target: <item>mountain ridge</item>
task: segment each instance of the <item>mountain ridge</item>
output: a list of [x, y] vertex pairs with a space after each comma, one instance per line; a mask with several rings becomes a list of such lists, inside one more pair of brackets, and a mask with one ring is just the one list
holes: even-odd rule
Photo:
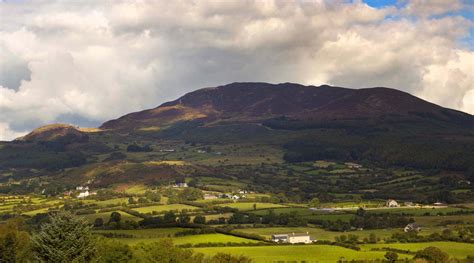
[[430, 114], [435, 117], [449, 122], [449, 118], [453, 116], [466, 119], [471, 127], [474, 127], [473, 115], [442, 107], [402, 91], [383, 87], [352, 89], [326, 85], [316, 86], [307, 86], [291, 83], [274, 84], [255, 82], [238, 82], [216, 87], [200, 89], [188, 93], [174, 101], [166, 102], [155, 108], [127, 114], [119, 118], [105, 122], [100, 127], [101, 129], [116, 130], [145, 128], [151, 126], [162, 127], [181, 121], [186, 121], [200, 119], [207, 123], [222, 119], [234, 119], [242, 121], [253, 119], [261, 120], [285, 116], [297, 119], [317, 119], [321, 120], [342, 119], [372, 118], [384, 115], [391, 115], [409, 116], [415, 114]]

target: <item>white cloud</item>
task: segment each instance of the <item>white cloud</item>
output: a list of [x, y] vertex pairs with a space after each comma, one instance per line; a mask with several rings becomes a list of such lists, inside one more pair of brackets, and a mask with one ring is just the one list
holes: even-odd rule
[[357, 1], [350, 3], [329, 1], [133, 1], [90, 1], [68, 2], [0, 3], [3, 24], [0, 30], [1, 69], [0, 80], [0, 138], [11, 139], [17, 132], [60, 120], [77, 124], [96, 124], [129, 112], [152, 107], [194, 89], [237, 81], [297, 82], [307, 84], [320, 84], [325, 83], [356, 88], [374, 86], [386, 86], [407, 91], [441, 105], [474, 113], [473, 98], [473, 52], [465, 49], [458, 44], [458, 40], [467, 35], [472, 22], [457, 16], [431, 17], [461, 8], [456, 2], [446, 6], [447, 1], [436, 1], [427, 7], [424, 1], [410, 1], [401, 9], [390, 7], [375, 9]]
[[427, 17], [435, 15], [439, 15], [444, 14], [448, 12], [460, 10], [463, 6], [462, 0], [408, 0], [406, 6], [402, 11], [408, 14], [424, 17]]

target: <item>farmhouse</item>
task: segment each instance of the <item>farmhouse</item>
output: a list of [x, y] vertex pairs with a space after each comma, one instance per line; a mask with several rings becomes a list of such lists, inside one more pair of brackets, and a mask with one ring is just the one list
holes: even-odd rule
[[187, 188], [188, 186], [188, 184], [184, 182], [185, 183], [177, 183], [172, 186], [174, 188]]
[[399, 205], [396, 200], [392, 199], [388, 199], [390, 200], [387, 200], [386, 205], [388, 207], [399, 207]]
[[303, 233], [299, 234], [297, 233], [294, 233], [290, 234], [280, 234], [272, 235], [272, 241], [274, 242], [283, 243], [287, 243], [296, 244], [303, 243], [307, 244], [312, 242], [311, 238], [308, 233]]
[[421, 227], [415, 223], [409, 223], [409, 225], [408, 223], [404, 229], [404, 232], [419, 231], [421, 231]]
[[84, 198], [89, 196], [90, 195], [89, 191], [85, 190], [87, 191], [81, 192], [79, 193], [78, 198]]

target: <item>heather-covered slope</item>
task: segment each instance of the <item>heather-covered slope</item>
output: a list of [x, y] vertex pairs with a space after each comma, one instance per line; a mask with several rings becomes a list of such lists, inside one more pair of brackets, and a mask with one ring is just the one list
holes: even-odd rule
[[223, 121], [251, 122], [285, 116], [292, 119], [305, 120], [319, 120], [323, 121], [339, 119], [368, 119], [384, 117], [401, 117], [414, 119], [425, 117], [460, 124], [467, 127], [474, 127], [474, 118], [470, 115], [441, 107], [400, 91], [386, 88], [372, 88], [355, 90], [324, 85], [317, 87], [287, 83], [275, 85], [264, 83], [234, 83], [228, 85], [202, 89], [189, 93], [174, 101], [165, 103], [157, 108], [129, 114], [118, 119], [106, 122], [100, 127], [104, 129], [128, 130], [164, 127], [179, 121], [200, 120], [206, 123], [213, 123]]

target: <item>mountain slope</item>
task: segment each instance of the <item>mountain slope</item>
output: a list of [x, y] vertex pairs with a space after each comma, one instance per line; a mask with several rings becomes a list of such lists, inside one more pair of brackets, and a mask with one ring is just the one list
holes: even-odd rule
[[456, 123], [466, 127], [474, 127], [474, 119], [471, 115], [441, 107], [400, 91], [386, 88], [349, 89], [329, 86], [325, 85], [317, 87], [287, 83], [275, 85], [264, 83], [234, 83], [228, 85], [202, 89], [189, 93], [174, 101], [165, 103], [154, 109], [129, 114], [117, 119], [106, 122], [99, 128], [113, 130], [132, 130], [150, 127], [162, 128], [181, 121], [199, 120], [207, 124], [222, 121], [228, 121], [249, 122], [270, 119], [284, 116], [292, 119], [303, 120], [318, 120], [322, 121], [344, 119], [369, 119], [387, 116], [395, 116], [413, 119], [424, 117], [445, 121], [449, 123]]

